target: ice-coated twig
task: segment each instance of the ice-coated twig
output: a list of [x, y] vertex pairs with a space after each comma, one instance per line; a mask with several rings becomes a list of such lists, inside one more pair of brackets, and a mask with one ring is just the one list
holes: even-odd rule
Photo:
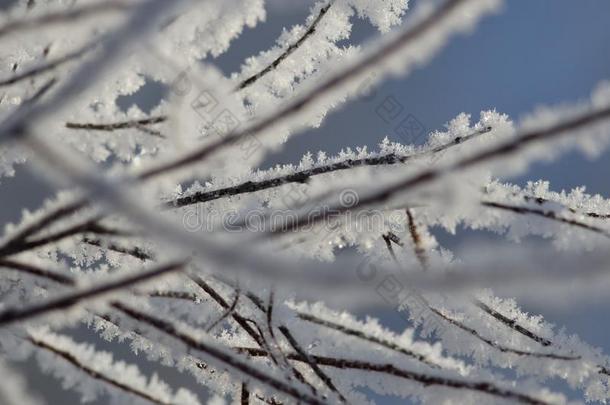
[[317, 26], [332, 5], [334, 0], [330, 0], [329, 3], [321, 8], [317, 16], [309, 27], [301, 37], [287, 48], [287, 49], [270, 64], [260, 71], [253, 75], [243, 80], [236, 88], [239, 90], [246, 88], [273, 70], [296, 50], [312, 35], [315, 33]]

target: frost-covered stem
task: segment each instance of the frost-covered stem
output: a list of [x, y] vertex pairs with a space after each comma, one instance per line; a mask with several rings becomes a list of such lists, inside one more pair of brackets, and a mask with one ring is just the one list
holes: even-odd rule
[[66, 310], [84, 301], [94, 299], [105, 294], [125, 289], [143, 282], [177, 271], [182, 270], [185, 264], [184, 262], [176, 262], [164, 265], [126, 277], [106, 283], [101, 284], [94, 287], [73, 292], [47, 301], [22, 308], [9, 308], [0, 312], [0, 326], [4, 326], [16, 322], [22, 322], [32, 318], [47, 314], [51, 312]]
[[307, 404], [320, 405], [325, 404], [317, 398], [272, 376], [265, 373], [258, 368], [226, 352], [206, 343], [178, 330], [172, 323], [142, 312], [117, 302], [114, 306], [124, 314], [135, 320], [146, 324], [155, 328], [171, 337], [180, 341], [191, 349], [204, 353], [225, 365], [281, 392]]
[[100, 1], [100, 2], [89, 4], [67, 11], [50, 13], [33, 18], [29, 18], [21, 20], [11, 21], [0, 27], [0, 37], [4, 36], [14, 31], [30, 29], [34, 28], [37, 29], [46, 25], [64, 23], [79, 19], [88, 16], [97, 15], [101, 12], [116, 11], [126, 10], [132, 7], [129, 2], [121, 1]]
[[483, 336], [473, 328], [469, 327], [453, 318], [449, 317], [440, 310], [436, 308], [429, 306], [430, 310], [442, 319], [454, 326], [468, 333], [477, 339], [491, 347], [503, 353], [510, 353], [522, 356], [529, 356], [539, 358], [545, 358], [570, 361], [582, 359], [580, 356], [570, 356], [551, 353], [546, 353], [526, 351], [505, 346], [502, 345], [490, 339]]
[[485, 201], [481, 204], [486, 207], [508, 211], [518, 214], [526, 214], [540, 216], [555, 221], [585, 229], [602, 235], [610, 239], [610, 233], [605, 229], [576, 220], [562, 217], [552, 210], [544, 210], [507, 204], [497, 202]]
[[249, 405], [250, 401], [250, 392], [249, 392], [247, 384], [245, 382], [241, 384], [240, 401], [241, 405]]
[[417, 360], [433, 368], [440, 368], [442, 367], [433, 362], [425, 356], [406, 349], [393, 342], [367, 334], [363, 331], [351, 328], [328, 320], [322, 319], [306, 312], [298, 311], [297, 315], [299, 319], [331, 329], [352, 337], [356, 337], [365, 341], [375, 344]]
[[340, 87], [397, 53], [405, 46], [416, 41], [450, 16], [465, 0], [448, 0], [428, 17], [409, 30], [396, 37], [390, 42], [376, 50], [342, 72], [323, 81], [305, 95], [299, 98], [285, 107], [241, 131], [233, 132], [224, 135], [221, 140], [212, 143], [182, 157], [149, 169], [142, 172], [137, 178], [145, 179], [168, 173], [200, 161], [222, 149], [232, 145], [246, 136], [253, 136], [295, 115], [333, 90]]
[[[571, 207], [566, 207], [569, 211], [573, 213], [590, 217], [598, 219], [610, 219], [610, 214], [602, 214], [594, 212], [581, 212]], [[548, 202], [551, 200], [545, 199], [547, 198], [528, 196], [527, 195], [523, 197], [526, 201], [532, 201], [539, 205], [543, 205], [543, 204]]]
[[115, 388], [144, 399], [153, 403], [163, 405], [171, 405], [173, 404], [151, 396], [149, 392], [143, 391], [122, 383], [116, 379], [102, 374], [94, 370], [81, 362], [74, 356], [70, 353], [60, 349], [47, 342], [46, 342], [30, 336], [26, 338], [33, 345], [50, 352], [72, 365], [92, 378], [101, 381], [114, 387]]
[[94, 48], [99, 43], [95, 42], [95, 43], [88, 44], [72, 52], [41, 65], [29, 69], [0, 81], [0, 87], [11, 85], [54, 69], [72, 60], [79, 58]]
[[101, 248], [106, 248], [114, 252], [126, 254], [139, 259], [142, 261], [149, 261], [153, 259], [152, 255], [143, 249], [137, 246], [132, 248], [128, 248], [114, 243], [110, 243], [106, 244], [99, 239], [93, 239], [88, 237], [84, 237], [83, 242], [88, 244], [94, 246]]
[[23, 241], [30, 236], [39, 232], [48, 226], [74, 213], [87, 205], [87, 202], [79, 201], [80, 202], [71, 203], [53, 210], [45, 215], [39, 220], [28, 226], [14, 235], [0, 248], [0, 252], [7, 247]]
[[[482, 381], [467, 381], [414, 372], [400, 368], [388, 363], [375, 363], [364, 361], [316, 355], [312, 354], [308, 356], [318, 365], [342, 369], [354, 369], [385, 374], [417, 382], [427, 386], [440, 386], [457, 389], [463, 389], [475, 391], [506, 399], [514, 400], [523, 403], [539, 405], [548, 404], [548, 403], [532, 396], [500, 387], [490, 382]], [[266, 356], [267, 353], [255, 348], [235, 348], [252, 356]], [[288, 354], [289, 359], [301, 362], [308, 362], [305, 358], [297, 352]]]
[[17, 261], [9, 260], [0, 260], [0, 267], [5, 267], [14, 270], [30, 274], [35, 276], [44, 278], [58, 283], [64, 285], [69, 286], [73, 286], [76, 284], [75, 280], [68, 276], [61, 274], [57, 272], [47, 270], [30, 264]]
[[529, 131], [517, 136], [511, 141], [462, 159], [446, 167], [429, 169], [422, 172], [412, 177], [408, 177], [373, 194], [360, 199], [357, 203], [349, 207], [342, 205], [335, 206], [328, 210], [323, 210], [317, 215], [306, 214], [281, 229], [281, 233], [295, 230], [305, 225], [312, 225], [326, 219], [331, 212], [333, 215], [367, 206], [383, 203], [398, 193], [402, 193], [416, 187], [436, 181], [447, 173], [453, 173], [462, 171], [491, 160], [513, 154], [531, 144], [552, 139], [562, 135], [566, 132], [588, 126], [610, 118], [610, 107], [589, 112], [547, 128]]
[[[197, 286], [207, 294], [226, 311], [231, 307], [228, 303], [210, 284], [206, 282], [200, 277], [196, 275], [191, 275], [190, 278]], [[239, 326], [245, 330], [260, 347], [267, 347], [267, 343], [265, 342], [263, 334], [256, 331], [249, 324], [248, 320], [235, 311], [232, 311], [231, 316]]]
[[101, 235], [126, 236], [130, 236], [130, 233], [120, 230], [108, 228], [98, 223], [99, 218], [82, 223], [79, 223], [61, 231], [33, 240], [27, 241], [29, 240], [14, 241], [0, 248], [0, 258], [12, 255], [37, 248], [48, 244], [57, 242], [80, 233], [89, 233]]
[[186, 292], [174, 291], [152, 291], [154, 292], [145, 293], [141, 294], [151, 297], [162, 298], [167, 298], [178, 299], [193, 302], [197, 302], [198, 297], [194, 294]]
[[492, 316], [503, 324], [525, 336], [544, 346], [549, 346], [553, 343], [547, 339], [537, 335], [528, 329], [518, 324], [516, 321], [509, 318], [497, 311], [491, 308], [480, 300], [476, 300], [476, 305], [485, 312]]
[[[493, 348], [505, 353], [511, 353], [522, 356], [530, 356], [540, 358], [547, 358], [559, 360], [580, 360], [581, 356], [570, 356], [551, 353], [544, 353], [528, 351], [513, 348], [502, 345], [492, 340], [481, 335], [478, 331], [447, 315], [437, 308], [430, 305], [427, 300], [423, 299], [429, 310], [448, 323], [468, 333], [479, 340]], [[497, 320], [517, 331], [536, 341], [541, 344], [547, 340], [535, 335], [524, 327], [511, 320], [498, 312], [491, 309], [479, 300], [474, 300], [474, 304], [487, 313], [491, 315]], [[418, 245], [412, 231], [410, 230], [415, 246], [414, 250], [416, 250]], [[417, 240], [421, 241], [417, 232], [417, 228], [414, 229], [417, 236]], [[419, 248], [423, 249], [420, 241]], [[411, 229], [411, 220], [409, 220], [410, 224]], [[425, 249], [423, 253], [425, 256]], [[391, 251], [394, 258], [393, 252]]]
[[303, 35], [296, 41], [292, 44], [278, 57], [270, 64], [257, 73], [242, 81], [237, 88], [239, 90], [243, 89], [251, 85], [264, 76], [275, 69], [280, 65], [280, 63], [301, 46], [309, 37], [315, 33], [317, 26], [332, 5], [333, 0], [331, 0], [326, 6], [322, 7], [318, 15]]
[[239, 291], [237, 291], [235, 295], [235, 297], [230, 307], [226, 309], [224, 313], [206, 329], [206, 332], [210, 332], [218, 325], [222, 322], [234, 312], [239, 300]]
[[[287, 362], [277, 344], [271, 327], [269, 325], [271, 338], [275, 345], [273, 348], [267, 341], [263, 331], [256, 321], [246, 318], [234, 310], [231, 310], [227, 302], [210, 284], [206, 282], [200, 277], [196, 275], [191, 275], [191, 280], [210, 296], [214, 300], [234, 319], [237, 324], [245, 330], [247, 334], [251, 336], [258, 345], [265, 350], [270, 353], [270, 358], [275, 365], [289, 369], [292, 374], [298, 380], [305, 385], [309, 386], [312, 391], [313, 395], [317, 395], [317, 390], [306, 380], [302, 374]], [[268, 323], [271, 321], [268, 310], [262, 309], [267, 316]], [[253, 329], [250, 322], [257, 328], [258, 332]], [[284, 360], [284, 364], [280, 365], [280, 359]], [[238, 288], [235, 293], [238, 294]]]
[[93, 123], [82, 123], [68, 122], [65, 124], [66, 128], [73, 129], [95, 130], [102, 131], [107, 131], [109, 132], [122, 129], [137, 128], [143, 125], [152, 125], [162, 123], [168, 120], [166, 116], [156, 116], [142, 119], [122, 121], [118, 122], [97, 124]]
[[408, 208], [405, 210], [407, 215], [409, 232], [412, 239], [414, 248], [414, 252], [423, 270], [426, 270], [428, 267], [428, 260], [426, 254], [425, 249], [422, 244], [422, 239], [414, 219], [413, 213], [411, 209]]
[[[198, 203], [211, 201], [222, 198], [259, 191], [292, 183], [305, 183], [313, 176], [364, 166], [390, 165], [400, 163], [404, 163], [409, 160], [441, 152], [491, 131], [493, 127], [487, 127], [464, 136], [457, 137], [450, 142], [433, 148], [429, 150], [409, 155], [400, 156], [394, 153], [386, 154], [378, 157], [358, 159], [349, 159], [275, 178], [256, 182], [248, 182], [238, 185], [208, 192], [199, 192], [164, 203], [164, 208], [182, 207]], [[88, 201], [83, 199], [58, 208], [46, 215], [40, 220], [11, 238], [0, 250], [0, 257], [18, 253], [41, 246], [37, 244], [22, 244], [16, 243], [24, 240], [28, 236], [33, 234], [89, 205]], [[79, 228], [79, 226], [86, 227], [102, 218], [98, 217], [80, 225], [75, 225], [71, 231], [67, 230], [59, 235], [60, 239], [45, 241], [45, 244], [57, 241], [81, 232], [92, 232]], [[123, 127], [133, 121], [100, 125]], [[150, 118], [151, 122], [162, 119], [165, 117]], [[92, 126], [100, 124], [74, 124], [75, 125]], [[141, 259], [145, 260], [151, 257], [142, 255]]]
[[290, 331], [286, 326], [282, 325], [278, 328], [286, 338], [292, 347], [298, 354], [302, 356], [313, 371], [323, 382], [329, 389], [337, 395], [342, 403], [347, 402], [346, 398], [341, 394], [334, 384], [329, 376], [322, 370], [320, 368], [309, 355], [301, 346], [294, 337]]
[[375, 157], [370, 157], [359, 159], [349, 159], [300, 171], [286, 175], [256, 182], [249, 181], [238, 185], [210, 191], [202, 192], [197, 192], [191, 195], [179, 198], [164, 203], [165, 208], [171, 208], [182, 207], [198, 203], [208, 202], [221, 198], [260, 191], [292, 183], [305, 183], [312, 177], [333, 172], [351, 169], [364, 166], [381, 166], [392, 165], [400, 163], [405, 163], [410, 160], [430, 155], [444, 151], [454, 146], [459, 145], [480, 135], [490, 132], [492, 128], [488, 127], [474, 132], [466, 136], [458, 137], [447, 143], [428, 150], [408, 155], [399, 155], [395, 153], [390, 153]]

